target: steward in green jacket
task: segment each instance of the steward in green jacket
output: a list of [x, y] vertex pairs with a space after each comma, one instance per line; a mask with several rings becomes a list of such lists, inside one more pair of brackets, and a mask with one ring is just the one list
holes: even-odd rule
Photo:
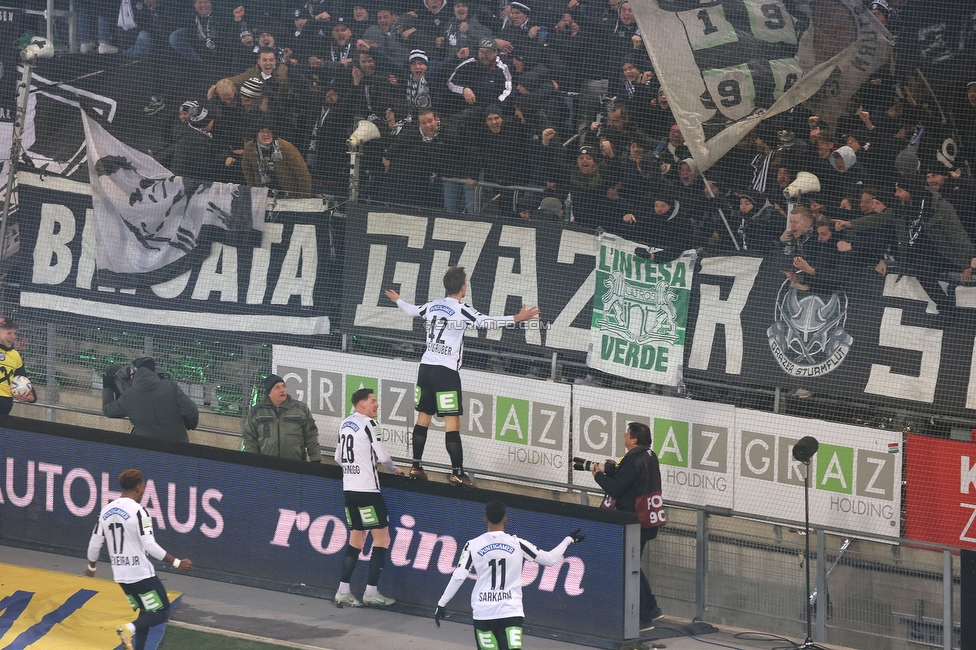
[[265, 397], [248, 411], [242, 426], [244, 452], [252, 453], [302, 461], [322, 462], [317, 428], [309, 409], [305, 404], [292, 399], [288, 394], [283, 378], [272, 374], [264, 381]]

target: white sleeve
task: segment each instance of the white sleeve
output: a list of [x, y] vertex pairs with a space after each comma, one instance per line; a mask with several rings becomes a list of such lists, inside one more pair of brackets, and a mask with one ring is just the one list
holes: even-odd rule
[[334, 458], [335, 462], [341, 466], [342, 465], [341, 458], [341, 448], [337, 443], [337, 445], [334, 451]]
[[421, 312], [419, 307], [405, 301], [401, 298], [402, 299], [398, 299], [396, 303], [399, 308], [409, 315], [416, 318], [421, 316]]
[[515, 324], [514, 316], [492, 316], [484, 315], [479, 313], [476, 317], [475, 326], [479, 328], [496, 328], [506, 326], [510, 324]]
[[166, 554], [165, 550], [161, 548], [155, 540], [152, 524], [152, 519], [144, 509], [138, 513], [140, 532], [140, 539], [143, 549], [152, 557], [160, 561], [164, 559]]
[[457, 565], [445, 590], [438, 602], [438, 606], [443, 607], [447, 605], [457, 592], [470, 573], [471, 564], [469, 546], [466, 542], [459, 558]]
[[89, 563], [96, 563], [99, 557], [101, 548], [104, 541], [104, 537], [101, 530], [100, 519], [96, 524], [91, 536], [88, 547], [87, 556]]
[[464, 304], [461, 310], [461, 314], [474, 324], [475, 327], [482, 328], [493, 328], [502, 327], [515, 323], [514, 316], [491, 316], [482, 314], [468, 304]]
[[142, 542], [143, 548], [149, 555], [157, 560], [162, 561], [165, 557], [167, 553], [163, 548], [159, 546], [152, 535], [142, 536]]
[[452, 93], [459, 94], [463, 94], [464, 87], [454, 82], [455, 77], [462, 66], [476, 60], [473, 58], [469, 58], [457, 66], [450, 76], [447, 82], [447, 87]]
[[377, 457], [378, 462], [388, 469], [390, 472], [395, 473], [397, 468], [392, 459], [386, 450], [385, 447], [380, 439], [377, 438], [372, 441], [371, 445]]
[[567, 536], [556, 547], [549, 551], [543, 551], [531, 543], [525, 540], [519, 539], [524, 558], [545, 566], [552, 566], [561, 560], [566, 550], [573, 540], [571, 536]]

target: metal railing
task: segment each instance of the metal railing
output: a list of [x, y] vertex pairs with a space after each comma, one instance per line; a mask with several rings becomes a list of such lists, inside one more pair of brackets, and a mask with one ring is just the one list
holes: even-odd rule
[[[539, 186], [517, 185], [503, 185], [496, 183], [481, 181], [477, 181], [475, 185], [475, 201], [473, 207], [473, 213], [479, 213], [490, 203], [494, 201], [501, 196], [501, 191], [488, 201], [484, 201], [484, 196], [485, 190], [499, 190], [512, 193], [511, 200], [511, 212], [518, 212], [520, 194], [525, 193], [530, 193], [543, 194], [545, 189]], [[463, 185], [467, 184], [468, 179], [464, 178], [443, 178], [444, 181]]]

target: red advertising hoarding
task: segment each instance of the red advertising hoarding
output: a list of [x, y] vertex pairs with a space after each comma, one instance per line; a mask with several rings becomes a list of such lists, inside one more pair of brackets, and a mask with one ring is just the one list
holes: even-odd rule
[[906, 508], [906, 538], [972, 549], [976, 549], [976, 443], [939, 439], [910, 434], [907, 439], [906, 455], [907, 473]]

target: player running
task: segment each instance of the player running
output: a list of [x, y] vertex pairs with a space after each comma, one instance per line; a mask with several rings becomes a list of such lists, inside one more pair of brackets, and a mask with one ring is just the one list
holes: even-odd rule
[[154, 539], [152, 519], [140, 503], [146, 488], [142, 473], [134, 468], [121, 473], [118, 479], [122, 491], [120, 496], [102, 508], [89, 543], [87, 555], [89, 563], [83, 575], [94, 577], [102, 544], [106, 541], [114, 578], [128, 598], [133, 610], [141, 610], [134, 622], [118, 626], [116, 630], [126, 650], [144, 650], [150, 628], [165, 622], [170, 614], [170, 603], [165, 589], [147, 556], [163, 561], [184, 572], [192, 569], [192, 561], [187, 558], [181, 560], [162, 549]]
[[447, 297], [433, 300], [419, 307], [406, 302], [392, 289], [384, 292], [407, 315], [424, 319], [427, 332], [427, 346], [420, 365], [415, 396], [415, 406], [418, 414], [412, 437], [413, 445], [413, 463], [409, 474], [410, 478], [427, 480], [427, 475], [421, 464], [431, 418], [436, 415], [444, 417], [446, 430], [446, 448], [451, 460], [452, 470], [449, 480], [454, 485], [474, 486], [463, 470], [463, 454], [460, 435], [460, 417], [463, 413], [462, 392], [459, 371], [462, 362], [463, 338], [466, 327], [505, 327], [527, 320], [539, 318], [540, 308], [524, 306], [515, 316], [486, 316], [462, 302], [467, 290], [466, 274], [462, 266], [448, 268], [443, 280]]

